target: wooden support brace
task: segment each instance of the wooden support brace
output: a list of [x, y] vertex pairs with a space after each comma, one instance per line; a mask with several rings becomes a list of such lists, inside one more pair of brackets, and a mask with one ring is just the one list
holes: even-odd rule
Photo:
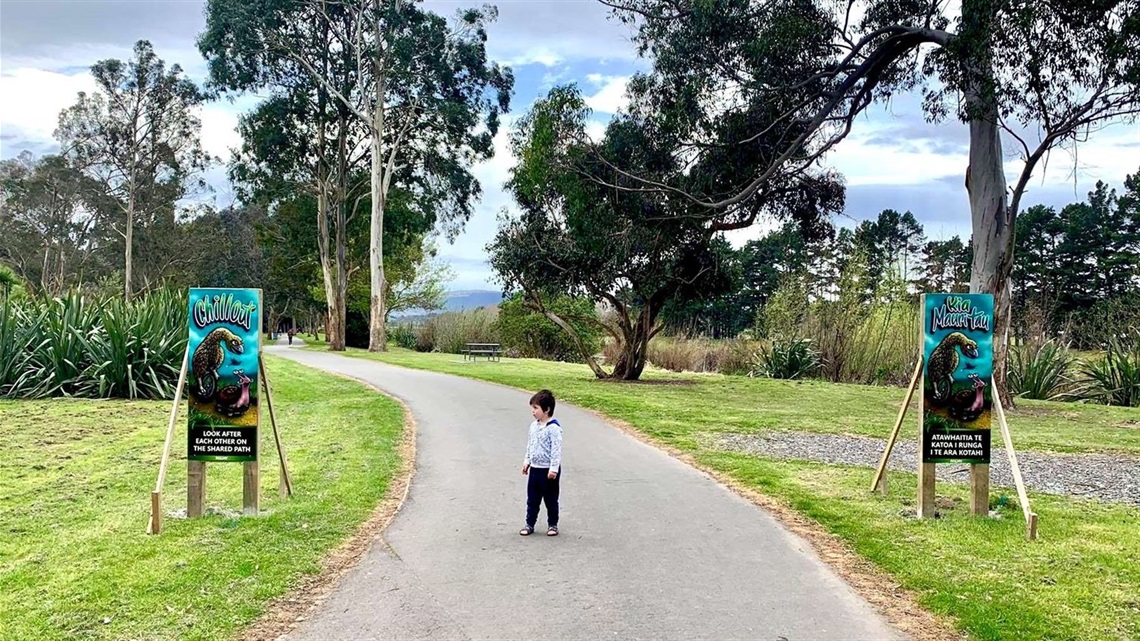
[[292, 482], [288, 469], [288, 462], [282, 445], [278, 426], [273, 405], [271, 387], [263, 359], [259, 364], [261, 377], [264, 385], [267, 406], [269, 410], [270, 417], [275, 443], [279, 456], [280, 473], [279, 477], [280, 481], [279, 491], [281, 496], [293, 496]]
[[1037, 540], [1037, 515], [1032, 512], [1029, 500], [1014, 449], [1011, 436], [999, 395], [994, 393], [994, 405], [1006, 450], [1009, 458], [1011, 473], [1013, 477], [1019, 500], [1027, 526], [1027, 540]]
[[901, 406], [895, 423], [875, 474], [871, 487], [873, 493], [877, 488], [883, 496], [887, 496], [887, 486], [885, 474], [889, 458], [901, 428], [921, 375], [924, 359], [920, 356], [909, 385], [906, 397]]
[[151, 512], [147, 530], [147, 534], [160, 534], [162, 525], [161, 510], [161, 495], [168, 467], [170, 452], [178, 410], [180, 405], [188, 367], [189, 357], [189, 344], [187, 346], [182, 363], [169, 418], [160, 465], [160, 468], [155, 488], [151, 495]]

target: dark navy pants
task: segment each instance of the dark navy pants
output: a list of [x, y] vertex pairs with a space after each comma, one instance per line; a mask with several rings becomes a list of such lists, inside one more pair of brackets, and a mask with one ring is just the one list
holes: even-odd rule
[[559, 493], [559, 485], [561, 478], [561, 470], [556, 478], [552, 480], [547, 477], [549, 468], [530, 467], [527, 489], [527, 503], [526, 524], [533, 528], [537, 521], [540, 503], [545, 502], [549, 526], [553, 527], [558, 525], [559, 511], [558, 503]]

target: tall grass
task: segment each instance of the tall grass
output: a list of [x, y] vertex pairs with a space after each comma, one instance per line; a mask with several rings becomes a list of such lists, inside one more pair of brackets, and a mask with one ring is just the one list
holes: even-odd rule
[[750, 370], [758, 343], [737, 339], [722, 340], [704, 339], [688, 339], [668, 337], [659, 337], [652, 340], [649, 345], [649, 361], [656, 366], [676, 372], [717, 372], [725, 374], [747, 374]]
[[417, 337], [417, 350], [426, 352], [461, 353], [468, 342], [480, 342], [487, 343], [500, 342], [496, 324], [498, 312], [497, 308], [489, 307], [469, 311], [445, 313], [431, 318], [420, 327]]
[[5, 300], [0, 315], [0, 398], [31, 398], [47, 396], [151, 399], [172, 398], [187, 341], [186, 318], [187, 303], [184, 294], [161, 290], [127, 303], [116, 298], [98, 302], [76, 292], [51, 300], [27, 299], [18, 302]]
[[804, 275], [789, 277], [782, 284], [770, 303], [761, 314], [760, 329], [771, 341], [792, 344], [806, 339], [818, 353], [820, 364], [817, 375], [832, 382], [903, 385], [908, 381], [918, 356], [919, 314], [916, 302], [899, 276], [890, 270], [872, 294], [867, 293], [865, 266], [853, 258], [838, 284], [838, 291], [812, 292]]

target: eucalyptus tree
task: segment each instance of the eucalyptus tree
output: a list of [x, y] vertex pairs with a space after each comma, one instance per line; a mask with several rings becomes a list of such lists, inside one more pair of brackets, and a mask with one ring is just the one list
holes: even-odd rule
[[[491, 157], [500, 114], [507, 110], [514, 79], [509, 70], [487, 60], [485, 25], [497, 17], [494, 7], [461, 10], [453, 22], [420, 7], [418, 2], [397, 0], [210, 0], [207, 6], [207, 25], [198, 46], [208, 60], [213, 84], [228, 90], [248, 90], [275, 84], [282, 74], [304, 73], [368, 133], [370, 173], [369, 195], [370, 351], [385, 350], [384, 214], [393, 185], [406, 178], [408, 191], [421, 195], [427, 215], [441, 218], [453, 233], [471, 213], [472, 202], [482, 191], [470, 171], [472, 163]], [[340, 57], [356, 70], [352, 86], [336, 84], [324, 65], [329, 55]]]
[[[102, 201], [119, 211], [122, 223], [114, 226], [124, 240], [124, 297], [130, 300], [134, 285], [134, 257], [136, 224], [146, 233], [160, 230], [169, 233], [173, 228], [176, 205], [193, 187], [192, 180], [210, 163], [200, 144], [200, 121], [196, 113], [203, 97], [193, 82], [185, 77], [179, 64], [168, 66], [156, 55], [149, 41], [141, 40], [135, 44], [133, 59], [126, 61], [108, 59], [97, 62], [90, 68], [98, 88], [93, 94], [79, 93], [76, 103], [62, 112], [55, 135], [69, 161], [100, 186]], [[161, 278], [161, 273], [149, 275], [155, 279]]]

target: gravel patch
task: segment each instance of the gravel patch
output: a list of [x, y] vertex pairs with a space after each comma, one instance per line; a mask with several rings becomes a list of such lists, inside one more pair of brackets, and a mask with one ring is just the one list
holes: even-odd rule
[[[1051, 454], [1036, 452], [1017, 452], [1019, 466], [1028, 490], [1052, 494], [1140, 505], [1140, 459], [1122, 455], [1092, 454]], [[713, 444], [718, 449], [784, 459], [808, 460], [836, 464], [876, 467], [886, 444], [886, 440], [855, 436], [790, 432], [773, 432], [764, 435], [724, 434], [717, 436]], [[1012, 488], [1014, 484], [1004, 448], [999, 438], [993, 445], [990, 472], [992, 485]], [[918, 447], [917, 443], [898, 441], [889, 460], [889, 469], [916, 473], [918, 465]], [[938, 480], [967, 483], [969, 479], [969, 464], [939, 464], [936, 468]]]

